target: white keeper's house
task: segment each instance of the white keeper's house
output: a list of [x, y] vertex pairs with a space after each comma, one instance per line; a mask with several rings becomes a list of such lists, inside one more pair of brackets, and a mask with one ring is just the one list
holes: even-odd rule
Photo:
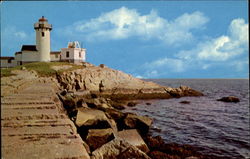
[[27, 63], [38, 62], [53, 62], [62, 61], [74, 63], [80, 63], [85, 61], [86, 59], [86, 49], [81, 47], [78, 41], [70, 42], [69, 41], [67, 48], [61, 48], [61, 51], [51, 51], [50, 46], [50, 32], [52, 29], [52, 25], [48, 23], [48, 20], [44, 18], [44, 16], [41, 17], [37, 23], [34, 24], [34, 28], [36, 32], [36, 45], [24, 45], [22, 46], [20, 51], [15, 53], [15, 57], [0, 57], [1, 63], [1, 67], [4, 68], [13, 67]]

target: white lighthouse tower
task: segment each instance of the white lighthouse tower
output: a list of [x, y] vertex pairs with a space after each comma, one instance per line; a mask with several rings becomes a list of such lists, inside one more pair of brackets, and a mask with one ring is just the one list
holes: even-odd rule
[[44, 18], [44, 16], [41, 17], [38, 22], [34, 24], [34, 28], [36, 31], [36, 48], [38, 51], [38, 61], [43, 62], [50, 62], [50, 32], [52, 29], [52, 25], [50, 24], [48, 24], [48, 20]]

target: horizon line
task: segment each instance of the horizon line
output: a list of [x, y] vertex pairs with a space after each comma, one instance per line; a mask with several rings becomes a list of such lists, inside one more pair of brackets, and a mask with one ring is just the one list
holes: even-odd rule
[[225, 79], [248, 79], [249, 81], [249, 77], [247, 78], [174, 78], [168, 77], [170, 78], [139, 78], [142, 79], [150, 79], [148, 80], [153, 79], [222, 79], [220, 80]]

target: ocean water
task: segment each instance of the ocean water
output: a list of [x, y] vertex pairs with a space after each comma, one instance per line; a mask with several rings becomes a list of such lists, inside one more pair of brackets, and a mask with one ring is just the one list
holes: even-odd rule
[[[219, 158], [230, 158], [235, 159], [246, 158], [250, 158], [250, 148], [249, 105], [249, 81], [246, 79], [152, 79], [152, 81], [165, 86], [178, 87], [181, 85], [185, 85], [202, 92], [206, 95], [205, 96], [199, 97], [186, 97], [174, 99], [152, 100], [143, 101], [134, 108], [127, 108], [126, 111], [148, 116], [153, 118], [154, 122], [150, 132], [154, 135], [160, 135], [165, 141], [169, 143], [173, 142], [181, 144], [188, 144], [199, 148], [199, 151], [204, 154], [216, 155]], [[240, 99], [240, 103], [225, 103], [216, 100], [225, 96], [236, 96]], [[184, 100], [190, 101], [190, 104], [180, 104]], [[151, 105], [146, 105], [147, 101], [151, 103]]]

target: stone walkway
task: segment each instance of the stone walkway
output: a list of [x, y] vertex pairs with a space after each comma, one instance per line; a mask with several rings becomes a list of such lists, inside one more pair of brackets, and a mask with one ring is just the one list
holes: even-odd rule
[[90, 158], [84, 146], [84, 143], [77, 132], [75, 126], [62, 109], [62, 106], [51, 84], [37, 80], [26, 87], [17, 90], [1, 97], [1, 135], [2, 143], [1, 141], [2, 157], [4, 159], [33, 159], [40, 158], [38, 159], [63, 158]]

